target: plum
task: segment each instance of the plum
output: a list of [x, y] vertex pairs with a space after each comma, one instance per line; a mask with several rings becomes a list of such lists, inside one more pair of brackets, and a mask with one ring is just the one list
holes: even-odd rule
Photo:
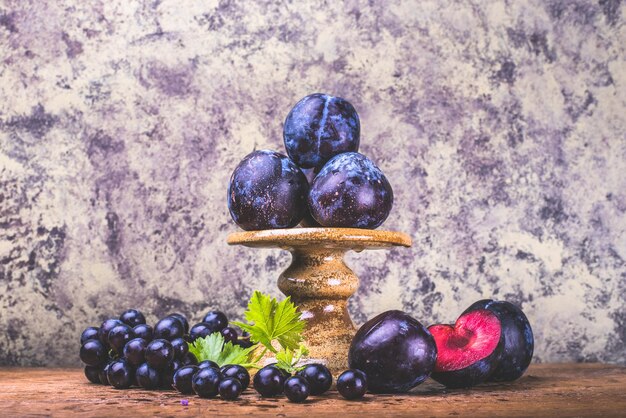
[[286, 156], [276, 152], [267, 150], [259, 150], [251, 153], [241, 161], [232, 174], [228, 190], [228, 206], [232, 219], [244, 230], [260, 230], [265, 229], [288, 228], [295, 226], [303, 219], [307, 209], [307, 203], [308, 183], [302, 171]]
[[358, 115], [353, 106], [345, 99], [324, 94], [316, 93], [303, 98], [292, 109], [285, 120], [283, 134], [285, 146], [289, 157], [299, 166], [303, 168], [319, 168], [336, 155], [341, 153], [358, 151], [360, 132], [360, 123]]
[[349, 366], [354, 369], [359, 369], [367, 375], [368, 386], [371, 392], [380, 393], [405, 392], [420, 384], [429, 376], [435, 365], [437, 354], [437, 347], [431, 333], [419, 322], [402, 311], [392, 310], [383, 313], [366, 322], [357, 332], [351, 343], [348, 356]]
[[393, 204], [393, 192], [392, 188], [382, 171], [365, 156], [354, 152], [337, 155], [327, 163], [313, 181], [309, 195], [308, 202], [311, 214], [316, 221], [323, 226], [330, 227], [349, 227], [373, 229], [381, 225], [389, 215]]
[[504, 338], [502, 357], [493, 374], [487, 379], [490, 381], [512, 381], [517, 379], [522, 376], [529, 365], [532, 359], [534, 347], [534, 339], [532, 330], [529, 322], [527, 318], [520, 308], [509, 302], [486, 299], [477, 302], [471, 305], [464, 313], [470, 312], [482, 309], [486, 309], [496, 314], [501, 322], [503, 338]]
[[485, 309], [480, 309], [460, 315], [454, 325], [438, 324], [429, 327], [437, 346], [438, 355], [434, 370], [430, 377], [449, 388], [461, 388], [470, 387], [486, 381], [494, 371], [500, 361], [503, 345], [503, 336], [501, 330], [501, 322], [495, 314]]

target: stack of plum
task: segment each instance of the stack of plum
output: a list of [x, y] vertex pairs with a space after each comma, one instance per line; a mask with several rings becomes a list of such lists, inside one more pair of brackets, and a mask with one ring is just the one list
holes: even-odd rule
[[345, 99], [317, 93], [305, 97], [296, 104], [285, 119], [283, 137], [288, 156], [269, 150], [257, 150], [246, 156], [235, 169], [231, 177], [228, 192], [228, 208], [233, 219], [243, 230], [257, 230], [295, 227], [301, 222], [304, 226], [347, 227], [374, 229], [381, 225], [389, 215], [393, 204], [393, 190], [383, 172], [368, 158], [358, 152], [360, 140], [360, 120], [355, 108]]

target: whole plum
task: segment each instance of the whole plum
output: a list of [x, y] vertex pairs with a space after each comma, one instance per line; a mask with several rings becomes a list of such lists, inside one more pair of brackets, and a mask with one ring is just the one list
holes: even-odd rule
[[308, 202], [312, 217], [321, 225], [327, 227], [349, 227], [373, 229], [381, 225], [388, 216], [393, 205], [393, 191], [391, 186], [383, 173], [373, 162], [363, 155], [355, 152], [350, 152], [338, 155], [327, 162], [313, 181], [309, 195]]
[[244, 158], [235, 169], [231, 177], [228, 192], [228, 208], [233, 219], [243, 230], [254, 230], [288, 228], [296, 226], [302, 219], [306, 212], [306, 201], [308, 190], [308, 183], [302, 171], [287, 157], [277, 152], [265, 150], [261, 150], [253, 152]]
[[358, 115], [353, 106], [345, 99], [319, 93], [315, 93], [307, 96], [300, 100], [292, 109], [285, 120], [283, 132], [284, 141], [289, 157], [302, 168], [311, 168], [320, 167], [333, 157], [341, 153], [358, 151], [360, 132], [360, 123]]
[[437, 347], [434, 339], [430, 332], [419, 322], [402, 311], [392, 310], [383, 313], [366, 322], [357, 332], [351, 343], [348, 356], [348, 360], [350, 368], [362, 370], [367, 376], [367, 383], [371, 392], [378, 393], [405, 392], [423, 382], [432, 373], [437, 357]]

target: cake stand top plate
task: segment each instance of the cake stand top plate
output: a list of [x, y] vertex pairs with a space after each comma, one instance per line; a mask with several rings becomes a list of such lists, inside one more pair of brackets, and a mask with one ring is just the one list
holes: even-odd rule
[[278, 248], [287, 249], [309, 247], [344, 249], [380, 249], [395, 246], [410, 247], [412, 243], [411, 238], [406, 234], [400, 232], [351, 228], [292, 228], [288, 229], [278, 229], [255, 231], [245, 231], [229, 234], [227, 241], [229, 245], [241, 245], [260, 248]]

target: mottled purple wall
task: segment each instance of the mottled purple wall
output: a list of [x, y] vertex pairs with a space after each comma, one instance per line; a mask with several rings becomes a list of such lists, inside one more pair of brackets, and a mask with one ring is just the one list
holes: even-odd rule
[[363, 152], [376, 161], [393, 185], [397, 205], [383, 228], [411, 233], [414, 248], [351, 255], [348, 260], [363, 280], [350, 308], [358, 323], [384, 309], [402, 308], [426, 323], [452, 320], [473, 301], [490, 296], [520, 303], [534, 325], [537, 361], [626, 361], [626, 53], [625, 5], [620, 0], [432, 1], [323, 1], [276, 3], [257, 1], [0, 0], [0, 365], [76, 365], [79, 330], [127, 307], [138, 307], [156, 316], [176, 309], [197, 317], [211, 306], [239, 318], [253, 288], [279, 294], [274, 281], [290, 257], [279, 251], [227, 247], [225, 237], [236, 229], [227, 212], [225, 195], [229, 174], [240, 159], [254, 148], [282, 149], [282, 123], [291, 105], [308, 93], [322, 91], [348, 98], [361, 114]]

